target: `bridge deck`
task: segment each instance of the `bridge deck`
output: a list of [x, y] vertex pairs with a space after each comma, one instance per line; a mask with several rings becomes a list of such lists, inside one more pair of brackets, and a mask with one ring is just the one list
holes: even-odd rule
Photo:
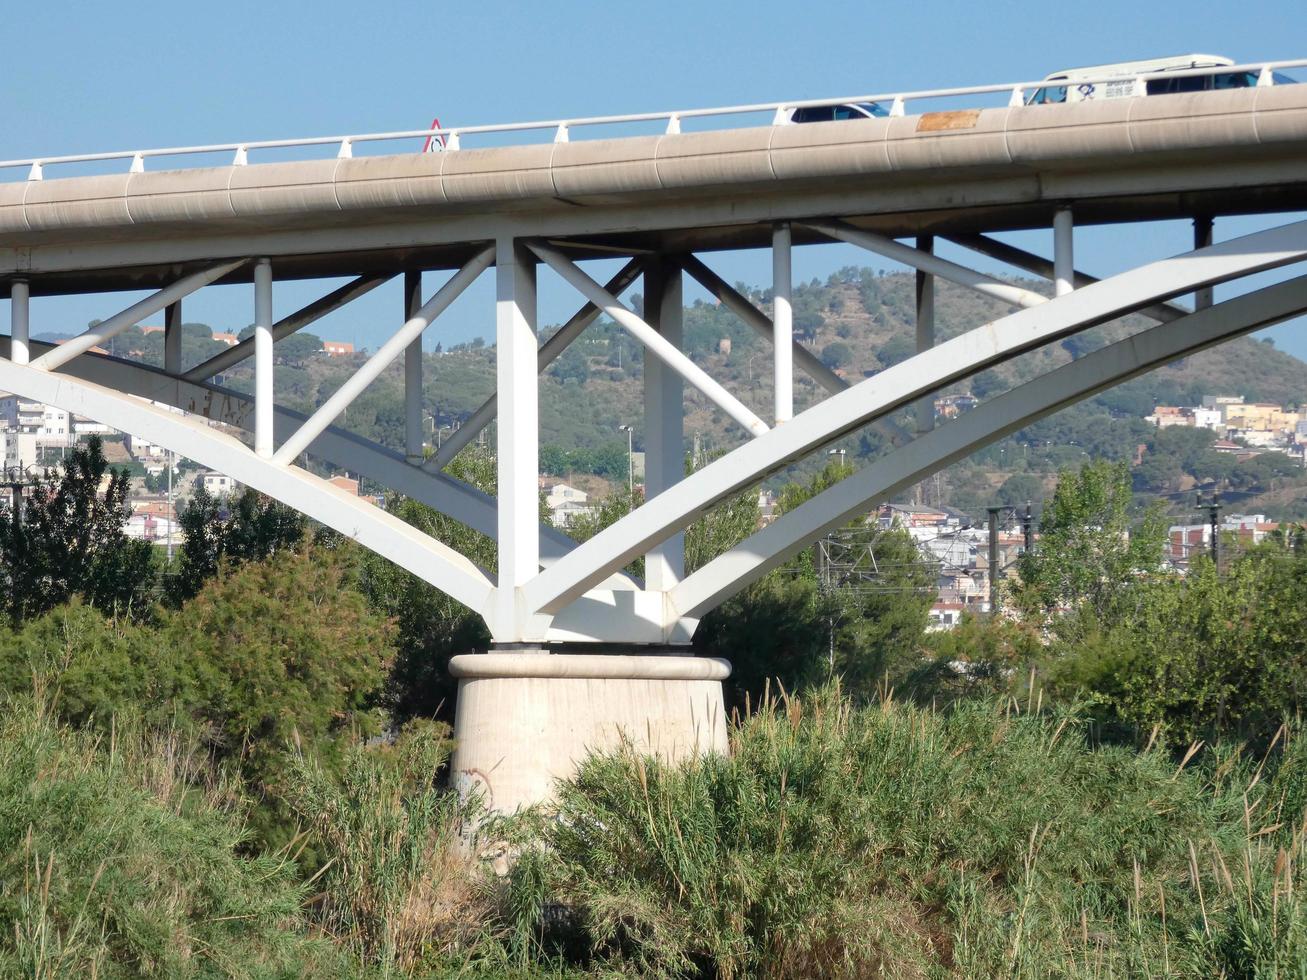
[[[500, 234], [571, 238], [578, 256], [616, 251], [703, 249], [768, 245], [773, 220], [837, 216], [893, 236], [1049, 226], [1054, 207], [1074, 202], [1077, 224], [1172, 217], [1307, 209], [1307, 84], [1054, 105], [939, 112], [893, 118], [477, 149], [0, 183], [0, 275], [31, 274], [33, 294], [156, 286], [219, 256], [259, 254], [276, 257], [278, 279], [457, 266], [488, 238]], [[247, 266], [225, 281], [249, 279]]]

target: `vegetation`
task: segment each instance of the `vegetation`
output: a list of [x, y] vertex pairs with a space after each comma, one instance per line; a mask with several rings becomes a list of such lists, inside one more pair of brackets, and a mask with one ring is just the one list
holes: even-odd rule
[[247, 852], [243, 793], [182, 737], [121, 724], [107, 737], [59, 726], [42, 698], [6, 699], [0, 712], [0, 975], [34, 977], [175, 977], [343, 975], [341, 958], [331, 942], [311, 936], [303, 920], [308, 890], [286, 853]]
[[84, 447], [75, 448], [64, 463], [62, 474], [36, 483], [21, 509], [9, 507], [0, 522], [0, 577], [5, 593], [5, 610], [12, 623], [20, 624], [76, 597], [106, 610], [140, 616], [154, 599], [146, 588], [153, 579], [153, 552], [148, 543], [128, 539], [124, 532], [129, 484], [126, 472], [110, 470], [99, 437], [92, 437]]
[[389, 746], [355, 747], [335, 774], [306, 758], [288, 767], [286, 798], [304, 824], [302, 843], [327, 855], [311, 885], [285, 853], [248, 849], [243, 792], [181, 737], [119, 726], [110, 740], [58, 726], [39, 698], [6, 702], [0, 732], [0, 973], [38, 976], [503, 976], [806, 977], [1297, 976], [1306, 968], [1307, 741], [1297, 728], [1282, 730], [1271, 753], [1259, 756], [1228, 746], [1178, 760], [1158, 742], [1145, 750], [1099, 745], [1074, 709], [1043, 713], [1007, 702], [969, 701], [946, 713], [887, 700], [857, 709], [829, 686], [808, 696], [771, 698], [732, 730], [732, 754], [671, 767], [625, 750], [592, 759], [560, 791], [557, 806], [504, 829], [518, 854], [509, 879], [497, 877], [484, 849], [457, 845], [466, 812], [430, 776], [448, 749], [438, 729], [418, 725]]
[[195, 596], [206, 581], [216, 575], [223, 561], [238, 563], [261, 560], [280, 550], [296, 546], [304, 537], [307, 521], [300, 512], [289, 506], [265, 497], [251, 489], [246, 489], [230, 503], [217, 500], [201, 486], [191, 497], [177, 519], [184, 536], [176, 570], [168, 584], [167, 597], [173, 605], [178, 605]]
[[[1209, 772], [1182, 772], [1166, 751], [1087, 747], [1083, 723], [1072, 711], [1045, 718], [981, 701], [945, 714], [889, 702], [857, 711], [830, 688], [807, 699], [772, 699], [733, 732], [732, 754], [671, 768], [625, 751], [592, 760], [560, 792], [556, 818], [540, 824], [546, 846], [518, 865], [515, 887], [570, 907], [597, 972], [671, 977], [952, 976], [1291, 976], [1307, 968], [1307, 909], [1302, 905], [1304, 743], [1297, 735], [1270, 767], [1231, 753]], [[534, 934], [542, 950], [563, 953], [575, 938], [537, 918]]]
[[[1250, 475], [1214, 452], [1203, 434], [1145, 433], [1145, 466], [1033, 454], [1066, 462], [1057, 478], [1032, 465], [990, 488], [1015, 504], [1044, 496], [1039, 549], [1023, 557], [1004, 617], [968, 619], [948, 634], [926, 631], [936, 581], [905, 533], [856, 520], [837, 532], [838, 562], [801, 551], [703, 619], [696, 645], [734, 662], [732, 754], [671, 765], [623, 749], [588, 760], [551, 806], [510, 821], [491, 820], [445, 786], [453, 689], [446, 660], [488, 641], [480, 620], [410, 574], [252, 493], [224, 506], [200, 494], [183, 515], [187, 541], [163, 589], [153, 557], [124, 538], [123, 482], [94, 442], [35, 492], [21, 522], [6, 514], [0, 548], [10, 605], [0, 631], [0, 976], [512, 976], [799, 977], [1298, 976], [1307, 974], [1307, 735], [1301, 720], [1307, 684], [1307, 538], [1300, 528], [1179, 576], [1162, 564], [1159, 509], [1135, 498], [1160, 484], [1291, 481], [1274, 459]], [[872, 302], [888, 322], [905, 303], [893, 278], [852, 271], [800, 291], [795, 322], [818, 348], [848, 347], [847, 371], [862, 369], [853, 323]], [[602, 326], [555, 375], [567, 396], [624, 383], [643, 369], [618, 333]], [[759, 521], [756, 488], [722, 502], [686, 530], [687, 566], [698, 569], [754, 531]], [[748, 334], [702, 303], [686, 313], [693, 354], [750, 374]], [[390, 511], [493, 571], [494, 542], [412, 500], [391, 499]], [[639, 502], [624, 486], [626, 454], [607, 431], [584, 465], [617, 469], [620, 489], [569, 531], [584, 540]], [[853, 471], [842, 464], [790, 472], [777, 506], [790, 511]], [[472, 448], [451, 464], [452, 475], [493, 494], [494, 457]], [[1130, 458], [1136, 431], [1094, 429], [1094, 414], [1057, 422]], [[893, 444], [893, 425], [860, 438], [868, 456]], [[560, 475], [588, 457], [552, 450], [543, 456]], [[373, 417], [379, 432], [391, 425], [383, 399]], [[881, 367], [903, 354], [888, 345], [875, 354]], [[441, 358], [486, 359], [471, 346]]]

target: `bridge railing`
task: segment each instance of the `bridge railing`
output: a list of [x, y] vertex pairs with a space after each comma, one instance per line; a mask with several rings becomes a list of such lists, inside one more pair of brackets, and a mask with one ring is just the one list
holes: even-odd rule
[[1037, 89], [1133, 82], [1133, 95], [1145, 95], [1148, 80], [1256, 72], [1258, 87], [1273, 86], [1277, 70], [1307, 67], [1307, 58], [1145, 73], [1133, 76], [1107, 75], [1066, 80], [1043, 80], [915, 91], [884, 92], [876, 94], [550, 120], [345, 135], [238, 142], [39, 157], [0, 161], [0, 172], [27, 169], [27, 181], [43, 180], [46, 167], [127, 160], [130, 173], [144, 172], [146, 159], [232, 153], [231, 166], [245, 166], [252, 151], [336, 146], [338, 158], [351, 158], [357, 144], [433, 138], [432, 146], [446, 153], [459, 151], [464, 137], [552, 131], [554, 142], [568, 142], [573, 129], [661, 122], [666, 134], [679, 134], [685, 120], [769, 114], [773, 125], [783, 124], [792, 110], [807, 107], [859, 103], [887, 104], [890, 116], [904, 116], [908, 103], [989, 95], [1007, 95], [1009, 106], [1025, 105], [1026, 94]]

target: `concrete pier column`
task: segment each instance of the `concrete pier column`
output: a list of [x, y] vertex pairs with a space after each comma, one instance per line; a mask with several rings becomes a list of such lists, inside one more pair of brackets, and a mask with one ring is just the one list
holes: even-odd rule
[[604, 655], [518, 652], [461, 655], [453, 658], [449, 668], [458, 681], [452, 782], [462, 794], [479, 790], [487, 807], [502, 814], [551, 799], [555, 782], [571, 776], [586, 753], [616, 748], [624, 735], [638, 751], [674, 762], [707, 753], [725, 753], [729, 748], [721, 682], [731, 673], [725, 660], [673, 655]]

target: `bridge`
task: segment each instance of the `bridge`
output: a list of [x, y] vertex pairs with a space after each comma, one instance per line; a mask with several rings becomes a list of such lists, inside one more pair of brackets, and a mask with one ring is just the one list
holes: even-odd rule
[[[1162, 364], [1307, 311], [1307, 276], [1291, 277], [1214, 304], [1212, 288], [1307, 260], [1307, 220], [1213, 243], [1213, 223], [1226, 216], [1307, 211], [1307, 85], [1274, 84], [1273, 70], [1307, 62], [1244, 65], [1259, 81], [1250, 88], [1026, 106], [1038, 82], [616, 117], [0, 161], [0, 238], [0, 288], [11, 304], [11, 337], [0, 339], [0, 388], [98, 420], [170, 448], [291, 505], [401, 565], [481, 615], [495, 640], [492, 652], [458, 656], [457, 779], [482, 785], [498, 809], [541, 798], [584, 746], [610, 744], [618, 729], [671, 756], [726, 745], [720, 685], [730, 665], [685, 654], [701, 616], [824, 534], [920, 479], [1051, 412]], [[538, 521], [538, 373], [604, 313], [645, 347], [646, 502], [581, 545]], [[916, 356], [855, 384], [836, 375], [793, 338], [790, 305], [792, 248], [838, 240], [917, 269]], [[715, 504], [847, 434], [916, 404], [918, 435], [687, 575], [683, 530]], [[421, 337], [477, 277], [495, 277], [496, 392], [432, 458], [423, 454]], [[396, 276], [406, 283], [394, 333], [310, 416], [276, 404], [275, 343]], [[761, 418], [681, 350], [682, 283], [689, 275], [773, 345], [774, 405]], [[931, 393], [996, 364], [1133, 312], [1156, 324], [1037, 377], [936, 428]], [[443, 543], [326, 483], [302, 464], [306, 455], [344, 467], [421, 501], [497, 541], [497, 571], [492, 575]], [[1098, 281], [1075, 268], [1075, 228], [1192, 218], [1195, 247]], [[253, 337], [199, 365], [181, 363], [182, 302], [207, 284], [253, 283]], [[403, 452], [373, 443], [335, 424], [351, 401], [396, 360], [404, 361], [406, 442]], [[58, 347], [29, 338], [41, 296], [147, 289], [154, 292]], [[687, 384], [728, 416], [748, 441], [725, 456], [685, 476], [682, 414]], [[936, 344], [933, 283], [941, 278], [1000, 300], [1011, 312]], [[770, 247], [775, 303], [770, 317], [711, 270], [712, 252]], [[494, 499], [444, 472], [453, 455], [496, 420], [498, 494]], [[164, 365], [155, 367], [94, 352], [105, 340], [159, 311], [166, 316]], [[536, 283], [540, 273], [558, 276], [578, 292], [578, 312], [542, 343], [536, 324]], [[1051, 281], [1051, 299], [935, 254], [939, 239]], [[274, 323], [271, 297], [278, 281], [349, 276], [351, 281]], [[778, 125], [796, 105], [871, 101], [891, 107], [888, 118]], [[1028, 253], [991, 237], [994, 231], [1050, 228], [1052, 255]], [[219, 373], [252, 357], [253, 396], [220, 385]], [[444, 139], [444, 152], [362, 153], [430, 134]], [[826, 397], [795, 414], [794, 372], [810, 375]], [[587, 260], [620, 257], [627, 263], [604, 283], [585, 270]], [[432, 295], [421, 294], [423, 271], [453, 271]], [[639, 279], [646, 301], [640, 316], [620, 296]], [[637, 556], [647, 563], [643, 582], [622, 571]], [[258, 163], [274, 151], [308, 158]], [[79, 165], [109, 172], [59, 177]], [[576, 140], [609, 127], [622, 135]]]

